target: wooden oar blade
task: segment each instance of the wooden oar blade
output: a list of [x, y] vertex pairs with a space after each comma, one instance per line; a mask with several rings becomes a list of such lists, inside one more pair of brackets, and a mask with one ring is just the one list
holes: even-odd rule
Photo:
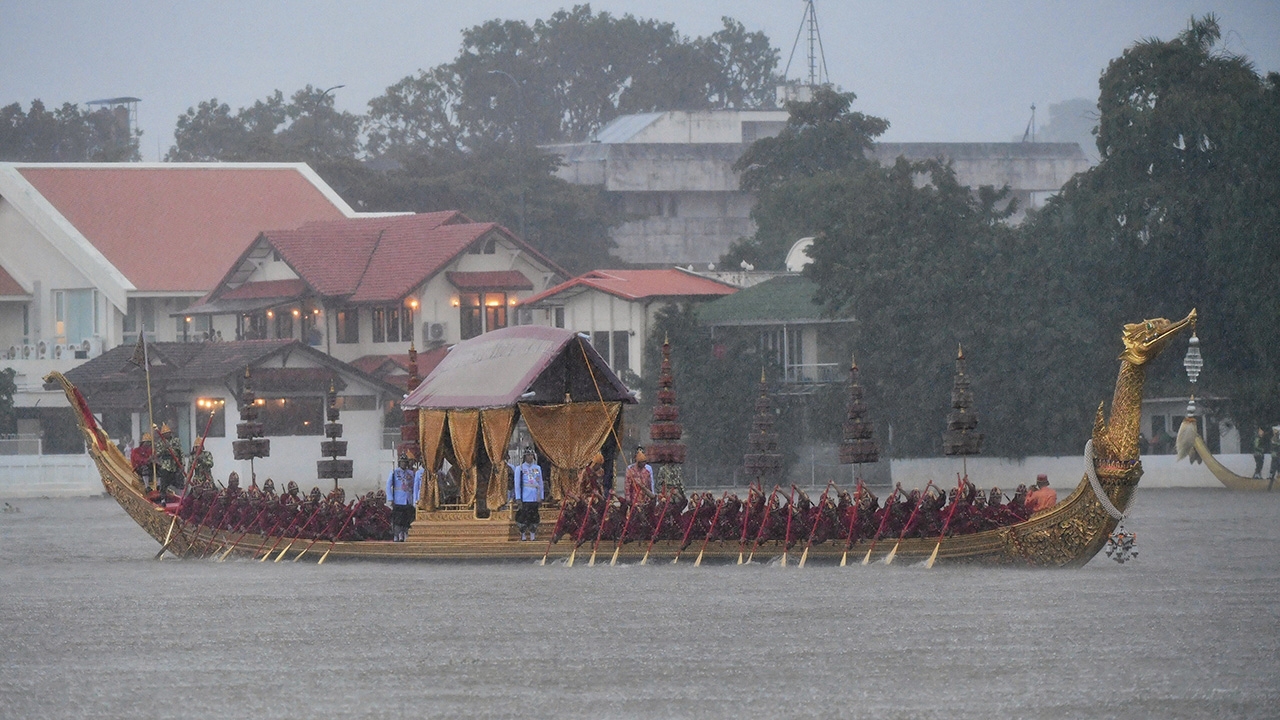
[[932, 568], [934, 565], [937, 558], [940, 547], [940, 541], [935, 546], [935, 547], [930, 556], [925, 564], [925, 568]]
[[806, 563], [809, 549], [810, 548], [806, 547], [802, 554], [802, 556], [798, 564], [798, 568], [804, 568]]
[[874, 547], [869, 547], [869, 548], [861, 563], [863, 566], [869, 565], [873, 548]]
[[886, 565], [890, 565], [893, 561], [896, 556], [898, 549], [898, 543], [895, 543], [889, 554], [884, 558], [883, 563]]

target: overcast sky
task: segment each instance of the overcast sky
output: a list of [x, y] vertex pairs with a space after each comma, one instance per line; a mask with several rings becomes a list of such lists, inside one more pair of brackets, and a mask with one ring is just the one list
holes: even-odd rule
[[[0, 0], [0, 106], [39, 98], [49, 105], [126, 95], [138, 97], [144, 159], [155, 160], [172, 144], [175, 119], [191, 105], [215, 97], [237, 109], [280, 89], [287, 96], [309, 83], [317, 87], [346, 85], [335, 93], [337, 108], [364, 114], [369, 100], [406, 75], [454, 59], [463, 29], [494, 18], [533, 20], [573, 4], [543, 0], [363, 0], [220, 0], [211, 3], [174, 0]], [[995, 2], [818, 0], [818, 14], [831, 81], [858, 94], [856, 109], [890, 119], [891, 127], [883, 139], [891, 141], [1007, 141], [1023, 132], [1034, 102], [1044, 123], [1047, 105], [1078, 97], [1096, 100], [1098, 76], [1108, 62], [1139, 38], [1176, 36], [1191, 16], [1215, 12], [1223, 29], [1225, 49], [1248, 55], [1260, 71], [1280, 70], [1280, 3], [1275, 0], [1087, 0]], [[594, 10], [671, 21], [687, 36], [706, 35], [718, 29], [723, 15], [734, 17], [751, 30], [765, 30], [786, 61], [804, 12], [802, 0], [604, 0], [590, 3]], [[797, 78], [806, 62], [800, 49], [790, 75]]]

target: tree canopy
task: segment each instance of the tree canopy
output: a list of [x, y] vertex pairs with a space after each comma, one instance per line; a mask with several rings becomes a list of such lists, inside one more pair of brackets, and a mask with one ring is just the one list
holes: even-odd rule
[[39, 99], [31, 102], [29, 110], [24, 112], [19, 102], [0, 108], [0, 160], [36, 162], [107, 162], [140, 160], [138, 141], [141, 131], [130, 132], [127, 117], [121, 117], [121, 110], [104, 107], [94, 110], [82, 110], [77, 104], [67, 103], [50, 112]]
[[1097, 166], [1071, 179], [1026, 228], [1028, 235], [1057, 254], [1056, 263], [1077, 277], [1093, 279], [1082, 314], [1111, 329], [1122, 321], [1145, 316], [1182, 316], [1192, 307], [1199, 308], [1206, 365], [1202, 390], [1231, 398], [1234, 416], [1247, 423], [1273, 422], [1280, 417], [1280, 331], [1275, 320], [1279, 316], [1280, 238], [1280, 73], [1260, 77], [1246, 58], [1215, 49], [1221, 32], [1215, 17], [1192, 18], [1186, 30], [1173, 39], [1139, 41], [1110, 63], [1100, 80]]

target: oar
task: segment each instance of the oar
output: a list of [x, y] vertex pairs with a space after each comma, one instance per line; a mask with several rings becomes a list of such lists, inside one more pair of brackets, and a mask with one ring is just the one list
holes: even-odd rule
[[717, 505], [710, 525], [704, 537], [704, 540], [694, 564], [695, 567], [699, 567], [702, 561], [705, 549], [715, 528], [718, 518], [721, 513], [721, 509], [726, 500], [729, 492], [725, 491]]
[[553, 529], [543, 556], [539, 564], [541, 566], [545, 566], [551, 547], [563, 523], [565, 512], [569, 499], [567, 496], [563, 499], [557, 522]]
[[615, 566], [619, 555], [621, 546], [624, 544], [634, 510], [639, 503], [639, 499], [643, 494], [637, 484], [635, 491], [625, 519], [623, 528], [616, 545], [610, 562], [610, 566]]
[[318, 561], [317, 565], [323, 564], [332, 550], [335, 546], [342, 533], [353, 518], [360, 506], [363, 500], [358, 500], [354, 505], [352, 510], [331, 541], [329, 546]]
[[790, 540], [790, 532], [795, 512], [794, 502], [797, 489], [793, 483], [791, 494], [788, 503], [787, 522], [784, 534], [784, 540], [783, 545], [784, 549], [781, 562], [781, 567], [786, 567], [787, 563]]
[[768, 521], [771, 514], [773, 500], [781, 486], [776, 486], [767, 500], [764, 513], [761, 524], [747, 558], [746, 563], [751, 563], [762, 536], [768, 525]]
[[689, 513], [690, 517], [683, 534], [680, 545], [677, 549], [677, 552], [672, 561], [672, 564], [678, 564], [678, 561], [683, 551], [689, 542], [689, 536], [692, 531], [693, 527], [696, 523], [698, 512], [702, 498], [698, 497], [698, 503], [692, 502], [692, 497], [689, 505], [690, 511]]
[[168, 549], [173, 539], [174, 540], [173, 531], [178, 518], [176, 511], [172, 519], [164, 542], [161, 548], [153, 559], [154, 560], [161, 560], [163, 556]]
[[612, 493], [606, 500], [600, 518], [600, 524], [598, 529], [597, 536], [593, 544], [591, 555], [589, 561], [589, 567], [593, 567], [595, 563], [596, 553], [603, 534], [611, 505]]
[[932, 480], [929, 480], [917, 501], [913, 510], [903, 528], [896, 543], [884, 560], [885, 565], [891, 564], [896, 555], [898, 549], [902, 540], [910, 528], [927, 496], [927, 489], [932, 486]]
[[270, 503], [264, 500], [264, 507], [245, 528], [243, 532], [231, 543], [223, 554], [218, 558], [218, 562], [224, 562], [226, 558], [230, 553], [258, 522], [262, 516], [270, 507]]
[[804, 550], [801, 558], [798, 564], [798, 568], [804, 568], [806, 563], [810, 548], [812, 544], [822, 517], [822, 513], [830, 489], [834, 486], [834, 482], [829, 482], [822, 495], [819, 503], [817, 507], [817, 511], [814, 515], [814, 521]]
[[[748, 532], [751, 513], [752, 492], [754, 492], [755, 484], [753, 483], [748, 485], [747, 499], [743, 506], [742, 532], [740, 539], [739, 555], [737, 561], [738, 566], [744, 564], [744, 557], [746, 537]], [[762, 487], [759, 493], [763, 497]]]
[[870, 562], [871, 555], [878, 540], [883, 533], [890, 515], [890, 507], [891, 503], [896, 502], [897, 492], [896, 488], [887, 498], [883, 510], [882, 520], [876, 533], [873, 537], [867, 552], [862, 561], [862, 565], [868, 565]]
[[[276, 540], [259, 561], [262, 562], [271, 556], [279, 545], [290, 533], [302, 515], [300, 505], [293, 505], [293, 514], [288, 525], [286, 525], [283, 531], [276, 538]], [[283, 518], [272, 529], [270, 534], [274, 534]]]
[[576, 552], [583, 542], [586, 529], [589, 525], [590, 514], [595, 500], [603, 497], [594, 492], [588, 497], [582, 520], [575, 535], [575, 543], [566, 564], [567, 567], [572, 567], [576, 557]]
[[863, 487], [860, 477], [857, 482], [851, 510], [852, 510], [847, 533], [846, 544], [840, 563], [840, 567], [846, 567], [848, 553], [854, 541], [854, 534], [860, 510], [860, 499]]
[[[323, 530], [318, 528], [317, 533], [317, 537], [311, 540], [307, 547], [294, 558], [292, 562], [296, 562], [312, 548], [322, 537]], [[350, 510], [347, 515], [347, 521], [354, 515], [355, 510], [360, 501], [355, 502]], [[340, 529], [344, 529], [346, 524], [345, 519], [344, 522]], [[326, 501], [322, 501], [322, 506]]]
[[657, 538], [661, 531], [663, 521], [671, 503], [670, 492], [670, 488], [664, 486], [661, 495], [663, 503], [663, 508], [655, 525], [653, 534], [639, 565], [647, 565], [647, 561], [651, 550]]
[[[323, 502], [321, 502], [305, 523], [296, 531], [299, 535], [304, 532], [311, 522], [319, 513], [323, 507]], [[292, 546], [299, 538], [296, 537], [291, 540], [274, 560], [278, 564]]]
[[948, 514], [942, 529], [937, 543], [925, 565], [926, 568], [932, 568], [935, 563], [940, 547], [941, 542], [945, 535], [954, 514], [961, 500], [961, 494], [960, 489], [963, 484], [958, 484], [956, 497]]

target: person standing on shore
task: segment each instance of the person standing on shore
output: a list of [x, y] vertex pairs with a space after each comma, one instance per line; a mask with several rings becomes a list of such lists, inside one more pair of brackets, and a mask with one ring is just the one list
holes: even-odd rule
[[544, 497], [545, 490], [541, 467], [536, 461], [536, 456], [533, 448], [525, 448], [523, 455], [523, 462], [515, 470], [513, 485], [513, 499], [516, 505], [515, 521], [521, 532], [521, 540], [536, 540], [536, 531], [540, 521], [539, 507]]
[[1253, 454], [1255, 462], [1255, 468], [1252, 479], [1261, 479], [1265, 461], [1267, 448], [1268, 447], [1266, 429], [1259, 426], [1253, 441]]

